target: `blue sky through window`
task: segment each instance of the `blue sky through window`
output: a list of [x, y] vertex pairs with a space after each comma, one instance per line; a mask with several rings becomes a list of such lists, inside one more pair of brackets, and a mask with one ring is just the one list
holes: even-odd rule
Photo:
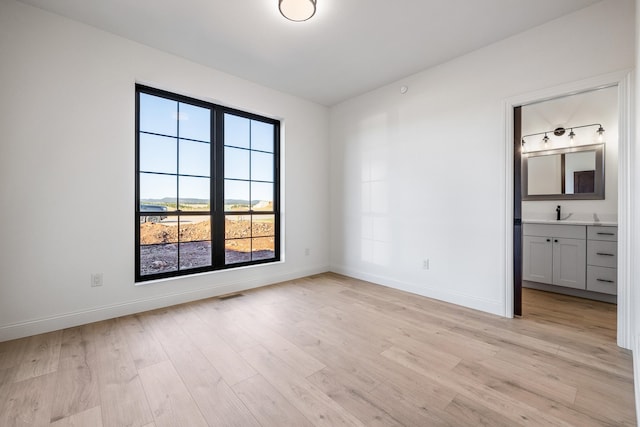
[[[211, 113], [209, 109], [152, 95], [141, 93], [139, 117], [140, 143], [140, 199], [147, 200], [168, 198], [175, 200], [177, 194], [183, 199], [201, 199], [208, 202], [210, 197], [211, 157]], [[225, 199], [273, 201], [274, 159], [274, 125], [230, 114], [224, 114], [225, 172]], [[266, 184], [252, 181], [268, 181]]]

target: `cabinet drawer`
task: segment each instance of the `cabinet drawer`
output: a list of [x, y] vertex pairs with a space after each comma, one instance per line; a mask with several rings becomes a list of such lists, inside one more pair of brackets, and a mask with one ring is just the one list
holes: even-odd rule
[[617, 269], [604, 267], [588, 266], [587, 269], [587, 290], [592, 291], [609, 294], [617, 295]]
[[589, 265], [613, 268], [617, 268], [617, 242], [597, 241], [589, 240], [587, 243], [587, 264]]
[[615, 241], [617, 241], [617, 227], [601, 226], [587, 226], [587, 238], [590, 240]]
[[572, 225], [550, 224], [535, 224], [525, 223], [523, 227], [523, 235], [545, 237], [571, 238], [576, 239], [586, 239], [586, 227], [583, 225]]

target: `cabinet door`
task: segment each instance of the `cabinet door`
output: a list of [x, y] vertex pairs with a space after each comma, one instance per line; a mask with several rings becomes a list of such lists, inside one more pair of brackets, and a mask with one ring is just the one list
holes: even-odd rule
[[579, 289], [586, 289], [586, 240], [579, 239], [553, 238], [553, 284], [556, 285]]
[[541, 283], [552, 284], [552, 272], [553, 252], [552, 239], [549, 237], [523, 236], [523, 280], [532, 281]]

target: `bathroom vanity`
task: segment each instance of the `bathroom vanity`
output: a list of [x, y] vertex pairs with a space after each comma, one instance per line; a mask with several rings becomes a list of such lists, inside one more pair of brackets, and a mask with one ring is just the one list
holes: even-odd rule
[[616, 224], [598, 225], [590, 223], [551, 221], [526, 221], [523, 225], [523, 286], [609, 302], [616, 302], [617, 286], [617, 228]]

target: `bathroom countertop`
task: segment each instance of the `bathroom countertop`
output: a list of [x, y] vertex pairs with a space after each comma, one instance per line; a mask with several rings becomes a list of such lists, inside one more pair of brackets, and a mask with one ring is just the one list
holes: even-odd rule
[[585, 220], [571, 220], [573, 219], [560, 220], [550, 219], [552, 220], [538, 219], [523, 219], [522, 222], [526, 224], [547, 224], [570, 225], [578, 225], [601, 226], [618, 226], [617, 222], [609, 221], [599, 221], [597, 222]]

